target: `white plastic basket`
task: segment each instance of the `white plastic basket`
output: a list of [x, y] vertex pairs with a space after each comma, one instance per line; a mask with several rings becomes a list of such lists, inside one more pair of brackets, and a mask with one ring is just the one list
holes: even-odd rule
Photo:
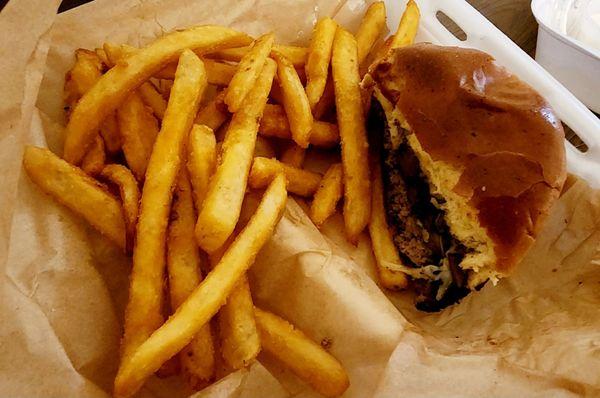
[[[416, 39], [417, 42], [430, 42], [443, 45], [451, 45], [479, 49], [492, 55], [502, 65], [528, 83], [549, 101], [561, 120], [573, 130], [585, 143], [589, 149], [584, 154], [567, 141], [565, 141], [568, 171], [586, 179], [594, 188], [600, 188], [600, 120], [590, 111], [571, 93], [489, 21], [465, 1], [461, 0], [417, 0], [421, 13], [421, 20]], [[404, 3], [397, 0], [385, 0], [388, 16], [388, 28], [394, 32], [405, 7]], [[436, 17], [437, 11], [441, 11], [454, 21], [466, 34], [466, 40], [461, 41], [448, 31]]]

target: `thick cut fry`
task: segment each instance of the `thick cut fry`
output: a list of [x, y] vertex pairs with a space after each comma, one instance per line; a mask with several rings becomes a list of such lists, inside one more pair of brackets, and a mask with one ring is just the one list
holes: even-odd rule
[[162, 37], [128, 57], [126, 62], [119, 62], [98, 80], [96, 84], [83, 96], [74, 109], [66, 129], [66, 137], [64, 149], [64, 158], [71, 163], [76, 164], [80, 163], [88, 147], [92, 142], [102, 121], [113, 111], [118, 108], [132, 91], [170, 62], [174, 61], [184, 49], [192, 49], [205, 52], [231, 47], [249, 44], [249, 37], [232, 29], [215, 26], [201, 26], [185, 30], [173, 32]]
[[304, 162], [305, 157], [306, 153], [306, 150], [291, 142], [286, 148], [281, 156], [281, 162], [288, 165], [293, 166], [291, 167], [301, 168]]
[[318, 21], [314, 29], [309, 49], [309, 53], [305, 69], [307, 79], [306, 92], [311, 110], [316, 106], [324, 91], [326, 85], [333, 41], [337, 27], [337, 23], [330, 18], [326, 17]]
[[100, 134], [104, 140], [105, 148], [108, 153], [113, 154], [117, 153], [121, 149], [122, 143], [121, 136], [119, 130], [117, 117], [116, 112], [112, 112], [114, 113], [109, 114], [102, 124], [100, 128]]
[[[186, 169], [182, 168], [179, 175], [177, 184], [173, 197], [173, 201], [167, 239], [167, 260], [169, 287], [171, 305], [173, 312], [184, 302], [200, 283], [202, 279], [201, 270], [201, 257], [195, 241], [194, 231], [195, 221], [195, 214], [191, 188]], [[198, 332], [191, 341], [178, 355], [184, 376], [190, 383], [193, 388], [200, 388], [213, 380], [215, 373], [215, 353], [212, 332], [208, 322]]]
[[106, 161], [106, 157], [105, 148], [104, 142], [101, 136], [96, 136], [94, 142], [86, 154], [82, 162], [82, 170], [91, 176], [95, 176], [99, 174], [102, 170], [104, 166]]
[[318, 188], [321, 180], [321, 175], [316, 173], [293, 167], [282, 163], [275, 159], [256, 157], [253, 162], [249, 178], [249, 184], [251, 188], [258, 189], [266, 187], [272, 180], [275, 176], [283, 172], [287, 181], [287, 188], [289, 192], [302, 196], [308, 197], [314, 194]]
[[205, 71], [202, 62], [193, 52], [186, 50], [180, 56], [174, 84], [163, 123], [149, 161], [142, 196], [133, 257], [133, 265], [130, 280], [129, 300], [125, 312], [125, 331], [122, 346], [122, 361], [126, 362], [138, 347], [163, 322], [162, 315], [163, 280], [165, 260], [165, 238], [173, 189], [179, 169], [185, 143], [194, 119], [202, 93], [207, 84]]
[[229, 115], [223, 102], [223, 100], [225, 93], [221, 92], [200, 110], [195, 120], [195, 124], [205, 125], [215, 131], [228, 119]]
[[406, 275], [398, 270], [399, 267], [402, 263], [394, 243], [387, 223], [384, 205], [382, 180], [381, 173], [381, 167], [378, 161], [372, 161], [373, 180], [372, 185], [372, 204], [371, 217], [368, 229], [371, 239], [373, 251], [376, 259], [377, 267], [381, 285], [386, 288], [396, 290], [406, 287], [408, 281]]
[[418, 27], [420, 18], [420, 12], [415, 0], [409, 0], [407, 3], [406, 8], [401, 18], [396, 34], [395, 34], [391, 43], [391, 48], [398, 48], [407, 46], [412, 44], [414, 41]]
[[371, 50], [375, 42], [381, 37], [386, 25], [386, 14], [385, 3], [381, 0], [370, 5], [365, 14], [361, 22], [357, 32], [356, 37], [358, 52], [358, 64], [361, 65]]
[[310, 219], [318, 226], [322, 225], [329, 217], [335, 213], [337, 204], [343, 194], [343, 173], [342, 166], [339, 162], [330, 166], [320, 183], [320, 185], [314, 197], [310, 210]]
[[[260, 134], [266, 136], [287, 139], [291, 138], [290, 126], [286, 116], [285, 110], [280, 105], [267, 104], [264, 110], [263, 116], [260, 123]], [[339, 133], [336, 125], [326, 122], [314, 121], [312, 127], [310, 134], [310, 144], [319, 147], [333, 147], [339, 143]]]
[[123, 152], [128, 165], [138, 181], [143, 180], [148, 162], [159, 130], [157, 121], [149, 110], [145, 106], [138, 93], [134, 91], [124, 102], [118, 110], [117, 115], [118, 126], [121, 137]]
[[255, 307], [255, 315], [261, 338], [263, 350], [289, 369], [297, 376], [308, 384], [316, 391], [326, 397], [336, 397], [342, 395], [349, 385], [349, 379], [344, 369], [338, 360], [322, 348], [322, 346], [308, 338], [304, 333], [285, 320], [273, 314]]
[[66, 73], [64, 86], [65, 98], [65, 102], [71, 110], [79, 100], [97, 81], [102, 75], [103, 63], [96, 53], [85, 49], [77, 49], [75, 52], [75, 63], [71, 69]]
[[229, 112], [233, 113], [237, 111], [248, 93], [252, 88], [261, 71], [265, 61], [269, 55], [274, 41], [274, 35], [270, 33], [259, 37], [252, 45], [250, 50], [242, 58], [238, 65], [237, 70], [226, 90], [226, 94], [224, 98], [224, 103], [227, 104]]
[[276, 65], [271, 59], [267, 59], [254, 87], [246, 97], [239, 111], [234, 114], [223, 142], [219, 163], [212, 179], [197, 221], [196, 230], [196, 236], [199, 246], [210, 254], [222, 246], [233, 231], [237, 223], [247, 183], [247, 179], [252, 161], [258, 128], [258, 123], [263, 112], [275, 73]]
[[371, 192], [368, 159], [368, 145], [365, 127], [365, 121], [359, 84], [360, 80], [357, 57], [357, 44], [353, 36], [342, 28], [338, 28], [333, 48], [332, 67], [336, 101], [337, 119], [340, 132], [342, 161], [344, 178], [344, 216], [346, 235], [351, 242], [355, 243], [359, 235], [369, 222], [371, 206], [370, 199]]
[[327, 80], [325, 88], [323, 93], [319, 101], [315, 106], [313, 110], [313, 114], [315, 119], [320, 119], [328, 113], [334, 107], [335, 103], [335, 95], [333, 83], [333, 79], [330, 74]]
[[88, 176], [80, 169], [62, 160], [47, 149], [30, 146], [26, 146], [23, 159], [23, 165], [31, 180], [45, 192], [50, 195], [56, 200], [86, 220], [96, 229], [121, 248], [125, 250], [126, 234], [126, 228], [121, 207], [119, 201], [107, 192], [100, 183]]
[[162, 120], [167, 106], [167, 102], [158, 91], [151, 82], [145, 82], [139, 87], [138, 92], [142, 100], [145, 104], [151, 108], [154, 114], [158, 119]]
[[287, 197], [284, 176], [278, 176], [264, 194], [260, 205], [250, 221], [227, 250], [218, 264], [173, 315], [140, 346], [133, 355], [122, 362], [115, 381], [115, 396], [126, 397], [133, 395], [150, 375], [154, 372], [167, 360], [185, 347], [203, 326], [207, 324], [223, 304], [236, 284], [252, 264], [259, 251], [272, 235], [284, 209]]
[[270, 158], [275, 157], [275, 151], [272, 144], [265, 138], [260, 136], [257, 136], [254, 153], [254, 157], [263, 157]]
[[[230, 82], [237, 70], [237, 66], [235, 65], [219, 62], [209, 59], [204, 59], [208, 82], [210, 84], [221, 86], [227, 86]], [[154, 75], [154, 77], [161, 79], [173, 79], [177, 64], [170, 64]]]
[[138, 215], [140, 194], [137, 182], [129, 169], [121, 165], [114, 164], [110, 164], [105, 166], [101, 172], [101, 176], [116, 185], [119, 189], [127, 232], [127, 249], [128, 253], [132, 249]]
[[[226, 364], [233, 369], [240, 369], [249, 365], [256, 357], [260, 351], [260, 340], [256, 326], [254, 315], [253, 302], [247, 277], [244, 275], [240, 279], [231, 292], [225, 303], [220, 309], [218, 315], [219, 330], [221, 339], [220, 346], [222, 356]], [[228, 244], [224, 244], [222, 248], [210, 256], [210, 261], [213, 266], [217, 265], [227, 248]]]
[[281, 54], [274, 51], [272, 56], [277, 62], [277, 72], [278, 80], [283, 96], [283, 104], [289, 123], [292, 138], [301, 148], [308, 148], [313, 121], [310, 105], [304, 88], [296, 71], [292, 64]]
[[[304, 66], [307, 60], [308, 54], [308, 48], [285, 45], [278, 45], [273, 45], [273, 50], [277, 51], [286, 56], [294, 66], [299, 68]], [[207, 54], [207, 57], [228, 61], [239, 62], [250, 49], [247, 45], [246, 47], [230, 48]]]
[[206, 126], [202, 125], [194, 125], [189, 135], [188, 147], [187, 166], [194, 193], [194, 202], [198, 213], [202, 207], [205, 195], [208, 189], [210, 179], [214, 172], [216, 165], [216, 140], [213, 130]]

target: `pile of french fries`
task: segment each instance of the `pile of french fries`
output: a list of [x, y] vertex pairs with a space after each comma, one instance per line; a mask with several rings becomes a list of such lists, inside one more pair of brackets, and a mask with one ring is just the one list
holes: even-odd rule
[[[62, 159], [43, 148], [27, 146], [24, 155], [24, 168], [37, 186], [87, 221], [120, 248], [134, 256], [119, 367], [114, 386], [115, 397], [132, 397], [150, 376], [181, 373], [192, 389], [201, 389], [228, 372], [250, 366], [262, 349], [324, 396], [340, 396], [350, 384], [343, 367], [327, 350], [282, 318], [254, 306], [246, 273], [263, 245], [269, 240], [282, 214], [289, 193], [311, 201], [309, 216], [319, 227], [335, 212], [343, 196], [343, 215], [347, 238], [353, 243], [368, 226], [379, 267], [382, 286], [397, 288], [406, 285], [405, 275], [388, 270], [386, 263], [399, 261], [386, 225], [379, 168], [368, 146], [365, 125], [365, 107], [359, 85], [368, 63], [393, 48], [413, 43], [419, 18], [418, 7], [410, 0], [396, 34], [382, 43], [387, 18], [383, 2], [370, 5], [355, 36], [328, 17], [317, 22], [308, 48], [276, 44], [272, 32], [253, 40], [247, 35], [221, 26], [201, 26], [167, 34], [142, 48], [107, 43], [93, 51], [80, 49], [75, 52], [75, 63], [66, 76], [65, 98], [68, 121]], [[302, 168], [306, 152], [318, 148], [341, 148], [341, 163], [333, 163], [324, 175]], [[264, 190], [259, 202], [247, 190]], [[164, 302], [170, 303], [170, 314], [163, 313]]]

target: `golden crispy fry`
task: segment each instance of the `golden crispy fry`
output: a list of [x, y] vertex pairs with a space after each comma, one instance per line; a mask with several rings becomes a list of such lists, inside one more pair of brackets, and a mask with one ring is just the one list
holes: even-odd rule
[[[368, 227], [371, 239], [373, 251], [375, 255], [380, 282], [382, 286], [389, 289], [398, 290], [406, 287], [408, 281], [406, 275], [397, 269], [400, 264], [402, 264], [388, 227], [384, 205], [381, 169], [379, 162], [373, 160], [372, 165], [373, 180], [372, 185], [372, 203], [371, 218]], [[396, 270], [393, 269], [396, 264]]]
[[308, 197], [314, 194], [318, 188], [321, 180], [321, 175], [316, 173], [311, 172], [284, 164], [275, 159], [256, 157], [253, 162], [252, 167], [248, 181], [251, 188], [258, 189], [266, 187], [273, 179], [277, 175], [283, 172], [287, 181], [287, 188], [289, 192], [302, 196]]
[[108, 61], [107, 66], [111, 67], [115, 66], [118, 62], [122, 60], [136, 52], [138, 48], [125, 44], [120, 44], [120, 45], [107, 42], [103, 44], [103, 49]]
[[362, 64], [371, 50], [374, 44], [381, 36], [386, 26], [386, 14], [385, 3], [381, 0], [370, 5], [363, 18], [357, 32], [356, 37], [358, 52], [358, 65]]
[[[299, 68], [304, 66], [307, 60], [308, 54], [308, 48], [285, 45], [280, 45], [274, 44], [272, 49], [281, 53], [292, 62], [295, 67]], [[208, 57], [226, 61], [239, 62], [246, 53], [251, 49], [248, 45], [247, 47], [230, 48], [205, 55]]]
[[214, 133], [209, 127], [202, 125], [194, 125], [189, 135], [187, 163], [187, 167], [192, 185], [193, 189], [195, 206], [199, 212], [202, 207], [203, 201], [208, 188], [210, 179], [215, 171], [216, 163], [216, 142]]
[[101, 136], [96, 136], [94, 142], [84, 157], [82, 161], [81, 167], [83, 171], [92, 176], [96, 176], [101, 172], [104, 166], [106, 161], [106, 157], [105, 148], [104, 142]]
[[283, 104], [289, 123], [292, 138], [300, 147], [304, 148], [308, 147], [313, 122], [313, 118], [306, 93], [298, 75], [292, 64], [280, 53], [273, 51], [272, 58], [276, 60], [278, 81], [283, 95]]
[[339, 162], [330, 166], [320, 183], [320, 185], [314, 197], [310, 210], [310, 219], [318, 226], [322, 225], [329, 217], [335, 213], [337, 204], [343, 195], [343, 173], [342, 166]]
[[251, 166], [258, 127], [258, 122], [265, 106], [275, 72], [276, 66], [272, 59], [267, 59], [254, 87], [246, 97], [239, 111], [234, 114], [224, 140], [219, 163], [212, 179], [197, 221], [196, 230], [196, 236], [199, 246], [207, 252], [211, 253], [223, 245], [233, 231], [238, 220], [247, 182], [247, 177]]
[[[240, 369], [249, 365], [256, 357], [260, 351], [260, 340], [256, 326], [254, 315], [253, 303], [249, 285], [246, 275], [243, 275], [240, 279], [231, 292], [225, 303], [220, 309], [218, 315], [219, 331], [221, 339], [220, 346], [222, 356], [226, 364], [233, 369]], [[229, 245], [229, 241], [220, 249], [213, 253], [210, 257], [211, 265], [216, 266]]]
[[104, 49], [102, 48], [96, 48], [94, 51], [98, 57], [102, 62], [104, 65], [109, 66], [110, 64], [106, 53]]
[[119, 131], [118, 122], [116, 112], [112, 112], [114, 113], [109, 114], [106, 119], [102, 123], [100, 130], [100, 134], [104, 141], [106, 151], [111, 154], [115, 154], [121, 149], [122, 143], [121, 135]]
[[[261, 135], [286, 139], [290, 139], [291, 135], [290, 126], [283, 108], [279, 105], [267, 104], [264, 110], [263, 116], [260, 123], [260, 127], [259, 131]], [[339, 133], [336, 125], [326, 122], [314, 121], [312, 127], [310, 134], [310, 144], [319, 147], [333, 147], [339, 143]]]
[[306, 92], [311, 110], [316, 106], [324, 91], [326, 85], [330, 61], [333, 42], [338, 23], [327, 17], [319, 20], [315, 26], [309, 49], [309, 53], [305, 69], [307, 79]]
[[96, 229], [120, 247], [125, 250], [126, 234], [126, 228], [121, 207], [119, 201], [106, 191], [103, 186], [94, 179], [88, 176], [80, 169], [62, 160], [47, 149], [30, 146], [26, 146], [23, 159], [23, 165], [30, 178], [41, 190], [50, 195], [56, 200], [86, 220]]
[[83, 49], [77, 49], [75, 52], [76, 61], [72, 68], [66, 73], [64, 86], [65, 98], [65, 102], [71, 110], [79, 100], [97, 81], [102, 75], [103, 65], [102, 61], [95, 52]]
[[182, 152], [204, 89], [207, 83], [202, 61], [190, 50], [184, 50], [179, 58], [178, 68], [172, 92], [164, 119], [148, 164], [145, 182], [143, 189], [133, 257], [133, 265], [130, 280], [129, 299], [125, 314], [125, 330], [122, 346], [122, 361], [126, 362], [138, 347], [163, 322], [162, 315], [163, 280], [165, 260], [165, 238], [172, 196], [172, 192], [180, 165]]
[[237, 111], [242, 103], [244, 98], [252, 88], [261, 71], [265, 61], [269, 55], [274, 41], [274, 35], [270, 33], [258, 38], [253, 44], [250, 49], [242, 58], [238, 65], [236, 73], [232, 78], [226, 91], [224, 102], [228, 107], [229, 112], [233, 113]]
[[249, 37], [231, 29], [215, 26], [200, 26], [185, 30], [172, 32], [158, 39], [146, 47], [127, 57], [126, 62], [119, 62], [98, 80], [96, 84], [83, 96], [74, 109], [66, 128], [66, 137], [64, 149], [64, 158], [71, 163], [76, 164], [80, 163], [88, 147], [92, 142], [102, 121], [113, 111], [119, 107], [127, 97], [130, 92], [136, 88], [180, 54], [185, 49], [191, 49], [208, 52], [223, 48], [248, 44]]
[[155, 116], [160, 120], [162, 120], [167, 106], [167, 102], [158, 91], [153, 84], [149, 82], [145, 82], [139, 87], [138, 92], [142, 100], [145, 104], [151, 108]]
[[123, 152], [128, 165], [138, 181], [143, 180], [148, 162], [158, 133], [158, 123], [150, 111], [145, 106], [137, 92], [133, 92], [123, 103], [117, 112], [117, 118], [119, 130], [121, 137]]
[[[235, 65], [218, 62], [210, 59], [203, 59], [207, 74], [208, 83], [211, 84], [221, 86], [227, 86], [230, 82], [237, 70], [237, 66]], [[173, 79], [176, 68], [176, 64], [170, 64], [154, 75], [154, 77], [161, 79]]]
[[170, 318], [144, 342], [139, 347], [131, 357], [126, 357], [122, 363], [116, 378], [114, 392], [117, 397], [126, 397], [133, 395], [150, 375], [154, 373], [163, 363], [187, 345], [203, 326], [207, 324], [226, 300], [236, 284], [252, 264], [259, 251], [271, 236], [283, 212], [287, 198], [284, 177], [279, 175], [273, 182], [264, 195], [260, 205], [250, 221], [227, 250], [218, 264]]
[[228, 119], [229, 115], [223, 102], [225, 93], [223, 91], [201, 109], [195, 119], [195, 124], [205, 125], [215, 131]]
[[[191, 188], [186, 169], [182, 168], [179, 174], [176, 188], [174, 192], [170, 221], [167, 238], [167, 262], [170, 298], [171, 305], [173, 312], [184, 302], [200, 283], [202, 279], [201, 270], [201, 257], [195, 241], [194, 231], [195, 221], [195, 214]], [[206, 324], [198, 332], [191, 341], [178, 355], [184, 376], [194, 389], [204, 386], [214, 378], [215, 372], [215, 353], [213, 339], [210, 324]]]
[[356, 41], [352, 35], [343, 29], [339, 27], [334, 43], [332, 65], [336, 102], [337, 117], [341, 140], [343, 172], [344, 176], [344, 209], [343, 213], [347, 238], [355, 244], [359, 235], [369, 222], [371, 205], [370, 200], [371, 193], [368, 160], [368, 147], [363, 109], [359, 84], [360, 80], [358, 66]]
[[170, 96], [170, 92], [173, 85], [173, 80], [164, 79], [160, 79], [159, 82], [159, 88], [158, 86], [159, 91], [163, 97], [164, 98], [168, 101], [168, 100]]
[[324, 116], [331, 110], [332, 110], [335, 104], [335, 94], [334, 90], [333, 79], [331, 75], [330, 75], [327, 80], [325, 88], [323, 93], [319, 101], [315, 106], [313, 110], [313, 114], [315, 119], [320, 119]]
[[316, 391], [326, 397], [336, 397], [342, 395], [349, 385], [349, 379], [340, 362], [319, 345], [308, 337], [301, 331], [285, 320], [273, 314], [255, 307], [255, 315], [260, 334], [263, 350], [291, 370], [294, 374], [307, 383]]
[[410, 45], [414, 42], [420, 19], [420, 12], [415, 0], [409, 0], [407, 3], [406, 8], [401, 18], [396, 34], [395, 34], [391, 43], [391, 48], [398, 48]]
[[269, 97], [278, 104], [283, 104], [283, 92], [282, 94], [281, 88], [278, 82], [274, 80], [273, 84]]
[[119, 188], [125, 222], [127, 230], [127, 252], [132, 249], [138, 215], [140, 194], [137, 182], [130, 170], [124, 166], [115, 164], [108, 164], [102, 170], [100, 175], [117, 186]]
[[272, 144], [265, 137], [257, 136], [254, 152], [254, 157], [263, 157], [270, 158], [275, 157], [275, 151]]
[[301, 168], [304, 162], [305, 157], [306, 153], [306, 150], [291, 142], [286, 148], [281, 156], [281, 162], [288, 165], [293, 166], [291, 167]]

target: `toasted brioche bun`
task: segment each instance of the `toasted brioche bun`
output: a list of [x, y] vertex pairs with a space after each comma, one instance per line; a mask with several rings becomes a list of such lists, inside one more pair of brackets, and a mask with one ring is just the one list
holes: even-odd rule
[[446, 221], [452, 234], [471, 250], [462, 262], [461, 269], [470, 270], [469, 286], [475, 286], [488, 279], [495, 280], [510, 273], [532, 244], [551, 206], [558, 197], [566, 177], [563, 127], [551, 107], [535, 90], [495, 63], [491, 55], [475, 50], [426, 44], [392, 50], [384, 59], [371, 66], [363, 84], [383, 106], [389, 123], [408, 130], [407, 140], [418, 158], [430, 185], [431, 192], [443, 196], [446, 201], [444, 208]]

